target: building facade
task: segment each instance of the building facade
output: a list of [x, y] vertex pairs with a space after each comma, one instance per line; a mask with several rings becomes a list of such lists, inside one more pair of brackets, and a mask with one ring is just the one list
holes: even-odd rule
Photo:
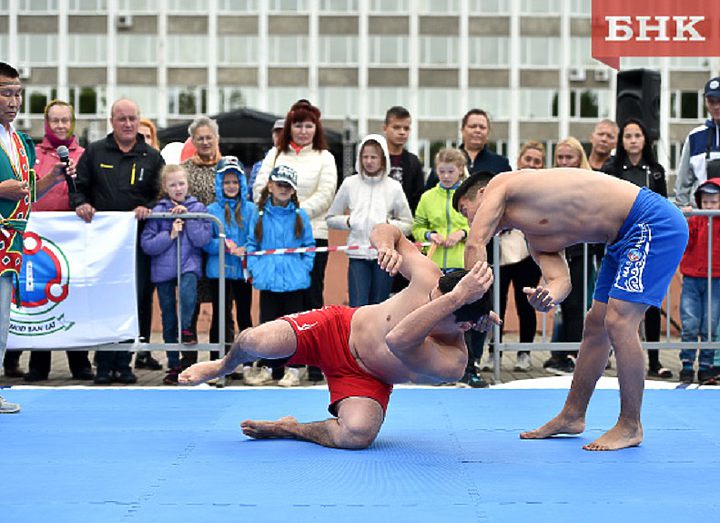
[[[78, 114], [78, 129], [96, 137], [106, 132], [109, 105], [120, 96], [137, 100], [143, 114], [164, 127], [200, 114], [213, 114], [246, 106], [282, 116], [297, 98], [308, 98], [321, 108], [327, 126], [342, 131], [350, 121], [358, 134], [379, 131], [387, 107], [404, 104], [415, 118], [409, 147], [419, 152], [427, 164], [436, 147], [458, 142], [460, 117], [471, 107], [485, 108], [492, 117], [492, 145], [515, 161], [515, 152], [526, 139], [541, 140], [551, 149], [559, 139], [572, 134], [586, 143], [596, 120], [615, 115], [615, 72], [591, 57], [590, 30], [590, 0], [303, 0], [39, 0], [0, 0], [0, 57], [20, 67], [26, 87], [25, 108], [17, 124], [41, 137], [44, 103], [55, 97], [71, 100]], [[685, 135], [704, 118], [702, 88], [708, 77], [720, 73], [719, 58], [622, 59], [623, 68], [648, 67], [662, 74], [660, 160], [672, 170]]]

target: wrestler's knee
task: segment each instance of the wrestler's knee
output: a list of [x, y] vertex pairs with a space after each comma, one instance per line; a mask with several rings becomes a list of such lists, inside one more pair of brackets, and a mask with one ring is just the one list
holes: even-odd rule
[[618, 304], [609, 304], [605, 315], [604, 326], [611, 341], [614, 345], [623, 341], [629, 336], [633, 337], [638, 336], [638, 329], [646, 307], [641, 304], [627, 304], [623, 301]]
[[373, 443], [379, 432], [383, 419], [382, 408], [372, 400], [364, 398], [344, 400], [339, 410], [338, 422], [340, 427], [338, 446], [349, 449], [363, 449], [368, 447]]

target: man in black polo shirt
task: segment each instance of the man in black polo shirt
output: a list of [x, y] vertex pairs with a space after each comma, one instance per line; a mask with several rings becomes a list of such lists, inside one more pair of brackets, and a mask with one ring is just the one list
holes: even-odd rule
[[[112, 104], [110, 120], [113, 131], [104, 138], [90, 144], [81, 159], [77, 169], [77, 192], [71, 194], [71, 204], [80, 218], [89, 223], [96, 211], [133, 211], [138, 220], [144, 220], [149, 215], [159, 193], [160, 175], [164, 162], [159, 152], [145, 143], [144, 138], [138, 133], [139, 119], [139, 107], [131, 100], [121, 99]], [[150, 260], [137, 245], [136, 258], [136, 278], [138, 301], [138, 317], [141, 337], [148, 343], [150, 337], [152, 313], [152, 285], [150, 281]], [[95, 384], [108, 384], [113, 381], [128, 384], [138, 381], [130, 368], [131, 353], [127, 351], [98, 351], [96, 355], [97, 369]], [[140, 222], [138, 229], [139, 236], [144, 222]]]

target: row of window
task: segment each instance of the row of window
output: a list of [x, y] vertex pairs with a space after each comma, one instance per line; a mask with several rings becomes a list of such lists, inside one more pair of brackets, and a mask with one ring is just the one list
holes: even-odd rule
[[[373, 14], [407, 14], [411, 11], [421, 13], [444, 15], [458, 14], [461, 10], [461, 0], [445, 0], [441, 2], [434, 0], [369, 0], [369, 12]], [[261, 1], [267, 2], [268, 12], [297, 13], [309, 13], [311, 0], [216, 0], [219, 12], [258, 12]], [[523, 14], [546, 14], [559, 15], [562, 8], [562, 0], [545, 0], [541, 2], [534, 0], [519, 0], [519, 11]], [[506, 0], [467, 0], [469, 12], [476, 14], [509, 14], [511, 4]], [[317, 0], [320, 12], [327, 13], [357, 14], [359, 9], [359, 0]], [[68, 0], [70, 13], [101, 13], [108, 10], [108, 0]], [[192, 13], [207, 13], [207, 3], [194, 0], [167, 0], [167, 12]], [[19, 0], [19, 12], [49, 13], [58, 11], [58, 0]], [[158, 10], [157, 4], [143, 0], [117, 0], [117, 11], [124, 12], [152, 13]], [[578, 15], [590, 15], [590, 0], [570, 0], [570, 13]], [[0, 0], [0, 10], [7, 11], [9, 0]]]
[[[468, 107], [460, 107], [460, 92], [456, 89], [440, 89], [430, 88], [418, 90], [418, 118], [442, 119], [463, 114]], [[346, 117], [357, 118], [358, 88], [326, 87], [318, 90], [318, 104], [326, 118], [341, 119]], [[558, 91], [551, 89], [524, 89], [519, 95], [520, 118], [542, 120], [558, 118]], [[595, 119], [614, 116], [609, 113], [611, 97], [608, 90], [570, 90], [570, 117]], [[207, 87], [168, 87], [167, 110], [170, 116], [203, 114], [207, 112]], [[509, 119], [510, 91], [506, 89], [469, 89], [467, 106], [487, 109], [494, 120]], [[105, 87], [76, 87], [70, 89], [70, 99], [79, 114], [104, 117], [109, 107]], [[387, 108], [409, 99], [409, 88], [368, 88], [368, 110], [370, 118], [383, 118]], [[671, 118], [697, 121], [703, 113], [703, 95], [698, 91], [676, 91], [671, 94]], [[260, 92], [257, 88], [224, 87], [219, 90], [219, 111], [223, 112], [246, 107], [258, 108]], [[115, 97], [127, 97], [136, 101], [145, 115], [156, 118], [158, 111], [158, 93], [156, 87], [116, 86]], [[300, 87], [274, 87], [267, 90], [267, 112], [285, 114], [289, 101], [307, 97], [307, 88]], [[57, 91], [54, 87], [27, 86], [24, 110], [31, 114], [42, 114], [47, 102], [56, 97]], [[449, 104], [448, 100], [454, 100], [455, 107]]]
[[[115, 48], [115, 61], [120, 66], [155, 66], [158, 61], [159, 39], [157, 35], [143, 34], [117, 34]], [[468, 37], [468, 62], [470, 67], [510, 67], [510, 37]], [[217, 42], [217, 63], [221, 66], [253, 66], [259, 63], [259, 36], [241, 36], [219, 35]], [[208, 64], [208, 37], [204, 35], [172, 35], [167, 35], [167, 62], [169, 66], [195, 66]], [[309, 38], [305, 35], [270, 35], [268, 39], [268, 64], [284, 66], [307, 66], [309, 61]], [[405, 36], [390, 36], [368, 35], [368, 62], [370, 66], [407, 66], [410, 60], [409, 39]], [[519, 40], [520, 48], [520, 65], [525, 68], [559, 67], [562, 53], [562, 39], [547, 37], [524, 37]], [[419, 36], [419, 65], [429, 67], [457, 67], [460, 62], [460, 42], [458, 37], [432, 36]], [[103, 66], [107, 63], [108, 41], [105, 35], [68, 34], [68, 64], [72, 66]], [[357, 36], [320, 36], [318, 40], [318, 60], [320, 65], [357, 67], [360, 41]], [[52, 65], [58, 62], [58, 35], [18, 34], [19, 63], [33, 65]], [[574, 67], [599, 65], [591, 56], [591, 40], [584, 37], [571, 37], [568, 43], [570, 47], [570, 64]], [[677, 57], [670, 59], [672, 67], [709, 68], [709, 59], [701, 57]], [[659, 59], [637, 59], [626, 59], [625, 65], [634, 62], [647, 67]], [[4, 35], [0, 37], [0, 56], [7, 56], [8, 36]]]

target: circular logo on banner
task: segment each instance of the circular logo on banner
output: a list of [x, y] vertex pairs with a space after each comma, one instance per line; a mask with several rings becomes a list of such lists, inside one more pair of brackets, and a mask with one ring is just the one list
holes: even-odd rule
[[13, 296], [10, 333], [21, 336], [38, 336], [69, 329], [74, 323], [64, 320], [64, 314], [57, 316], [53, 310], [68, 297], [69, 291], [70, 272], [68, 259], [58, 245], [36, 233], [28, 231], [24, 235], [22, 268], [20, 272], [20, 289], [21, 307], [17, 308]]

